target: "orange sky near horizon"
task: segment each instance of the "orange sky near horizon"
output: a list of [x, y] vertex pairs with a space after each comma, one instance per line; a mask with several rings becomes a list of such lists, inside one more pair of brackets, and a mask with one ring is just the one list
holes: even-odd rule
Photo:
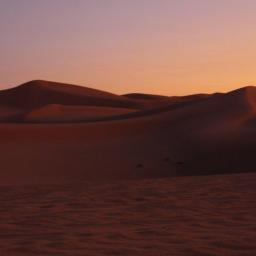
[[2, 0], [0, 14], [1, 49], [0, 68], [0, 89], [16, 86], [24, 82], [35, 79], [49, 80], [83, 85], [120, 94], [132, 92], [139, 92], [170, 95], [180, 95], [232, 90], [239, 87], [256, 84], [256, 35], [255, 31], [256, 17], [256, 1], [252, 0], [112, 0], [78, 0], [74, 1], [66, 0], [22, 0]]

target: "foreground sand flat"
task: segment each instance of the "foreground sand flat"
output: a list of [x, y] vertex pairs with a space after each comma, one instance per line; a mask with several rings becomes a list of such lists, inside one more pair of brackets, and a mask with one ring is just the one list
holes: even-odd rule
[[89, 255], [93, 256], [102, 255], [139, 255], [162, 255], [167, 256], [172, 255], [183, 256], [192, 255], [201, 256], [205, 255], [232, 256], [242, 255], [251, 256], [256, 254], [255, 240], [256, 236], [256, 209], [255, 200], [256, 190], [255, 186], [256, 180], [256, 174], [227, 175], [200, 177], [186, 177], [116, 182], [89, 182], [79, 185], [35, 186], [1, 187], [0, 199], [1, 209], [0, 226], [1, 230], [0, 241], [1, 255], [82, 255]]

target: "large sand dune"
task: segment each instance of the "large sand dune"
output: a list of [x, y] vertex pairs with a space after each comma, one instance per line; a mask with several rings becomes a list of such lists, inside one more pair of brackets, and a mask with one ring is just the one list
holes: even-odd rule
[[[141, 100], [133, 97], [119, 96], [91, 89], [68, 85], [55, 84], [35, 81], [9, 90], [0, 92], [0, 105], [3, 112], [7, 110], [11, 112], [11, 117], [5, 119], [5, 123], [0, 124], [0, 142], [1, 168], [0, 179], [2, 184], [13, 183], [50, 183], [86, 180], [90, 178], [102, 179], [109, 178], [140, 178], [225, 173], [255, 171], [256, 131], [256, 87], [247, 87], [224, 94], [200, 95], [181, 97], [154, 97]], [[145, 106], [145, 101], [151, 103]]]
[[72, 85], [38, 80], [35, 80], [7, 90], [0, 91], [0, 101], [1, 105], [16, 107], [24, 109], [28, 109], [40, 107], [50, 104], [75, 105], [107, 106], [112, 107], [118, 107], [137, 108], [136, 103], [132, 101], [127, 98], [106, 92], [90, 88]]

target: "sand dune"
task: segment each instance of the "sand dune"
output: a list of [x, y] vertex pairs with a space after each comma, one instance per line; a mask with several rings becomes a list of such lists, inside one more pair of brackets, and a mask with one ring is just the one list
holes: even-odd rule
[[[192, 101], [205, 98], [205, 95], [196, 95], [181, 97], [171, 97], [143, 94], [129, 94], [121, 96], [106, 92], [85, 87], [39, 80], [34, 80], [10, 89], [0, 91], [0, 122], [12, 122], [16, 123], [23, 122], [73, 122], [109, 120], [147, 115], [156, 112], [164, 111], [167, 106], [167, 109], [173, 105]], [[137, 112], [135, 115], [127, 113]]]
[[168, 107], [172, 105], [177, 104], [189, 102], [191, 102], [208, 98], [212, 96], [213, 95], [207, 94], [199, 94], [184, 96], [173, 96], [169, 97], [167, 96], [148, 94], [136, 93], [132, 93], [130, 94], [126, 94], [122, 96], [135, 100], [140, 103], [147, 109], [161, 107]]
[[[59, 96], [50, 97], [52, 90], [47, 88], [47, 96], [52, 100], [61, 98], [61, 102], [70, 102], [66, 106], [57, 102], [36, 108], [36, 102], [39, 97], [39, 103], [48, 103], [43, 96], [32, 93], [29, 97], [35, 99], [23, 105], [32, 109], [23, 113], [23, 119], [16, 123], [0, 123], [0, 150], [2, 171], [0, 176], [1, 184], [15, 183], [24, 184], [48, 183], [78, 181], [94, 178], [98, 179], [121, 178], [142, 178], [187, 175], [194, 175], [241, 172], [255, 172], [256, 130], [256, 114], [255, 110], [256, 94], [256, 87], [247, 87], [224, 94], [198, 95], [183, 97], [171, 97], [161, 107], [158, 100], [148, 100], [152, 105], [146, 109], [121, 108], [116, 106], [106, 107], [105, 102], [97, 101], [99, 106], [78, 105], [69, 100], [70, 93], [64, 97], [65, 101]], [[111, 98], [111, 104], [117, 101], [112, 99], [120, 97], [107, 94], [106, 98]], [[53, 124], [65, 120], [66, 124]], [[135, 100], [132, 104], [137, 104], [139, 100]], [[21, 101], [15, 107], [22, 106]], [[104, 92], [101, 97], [106, 97]], [[0, 101], [2, 106], [5, 101]]]
[[66, 84], [44, 81], [39, 80], [35, 80], [21, 85], [17, 87], [6, 90], [0, 91], [0, 101], [1, 105], [17, 107], [24, 109], [31, 109], [41, 107], [50, 104], [75, 105], [103, 106], [133, 108], [137, 108], [136, 103], [124, 97], [94, 89], [78, 86]]

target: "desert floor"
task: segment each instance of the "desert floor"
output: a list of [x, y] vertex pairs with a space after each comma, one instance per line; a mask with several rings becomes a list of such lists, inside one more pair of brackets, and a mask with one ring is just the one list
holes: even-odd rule
[[1, 255], [93, 255], [172, 255], [219, 256], [256, 255], [256, 205], [255, 201], [256, 189], [256, 174], [246, 174], [240, 174], [192, 177], [178, 177], [174, 178], [103, 182], [89, 182], [75, 185], [27, 186], [0, 186], [0, 227], [1, 231], [0, 244]]

